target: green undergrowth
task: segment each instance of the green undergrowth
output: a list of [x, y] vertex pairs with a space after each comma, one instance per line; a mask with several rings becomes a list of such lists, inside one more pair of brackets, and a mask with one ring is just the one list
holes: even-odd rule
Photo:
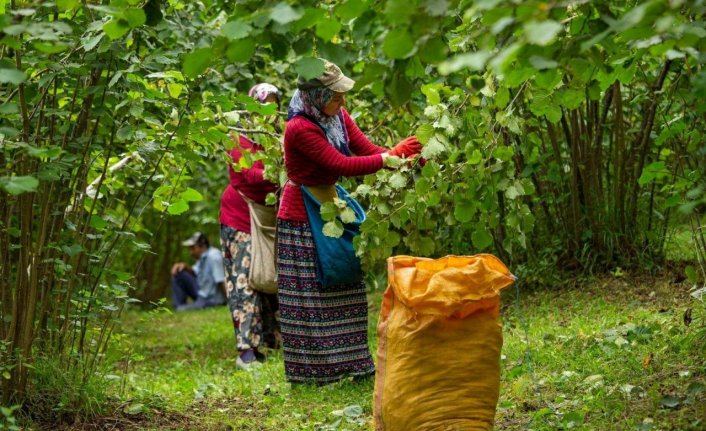
[[[635, 280], [623, 275], [576, 286], [557, 286], [555, 290], [521, 291], [518, 303], [514, 287], [505, 292], [503, 309], [504, 333], [501, 392], [496, 430], [706, 430], [706, 357], [704, 347], [704, 305], [690, 296], [690, 286], [685, 283], [675, 284], [666, 279]], [[187, 313], [130, 311], [123, 318], [119, 343], [109, 354], [110, 369], [104, 374], [102, 388], [111, 403], [100, 416], [66, 425], [62, 429], [183, 429], [204, 430], [371, 430], [373, 380], [354, 382], [350, 380], [322, 387], [292, 386], [285, 382], [281, 352], [274, 352], [263, 366], [251, 372], [236, 371], [233, 330], [226, 307]], [[376, 291], [370, 297], [370, 348], [377, 349], [374, 331], [382, 292]], [[36, 427], [57, 430], [57, 425]]]

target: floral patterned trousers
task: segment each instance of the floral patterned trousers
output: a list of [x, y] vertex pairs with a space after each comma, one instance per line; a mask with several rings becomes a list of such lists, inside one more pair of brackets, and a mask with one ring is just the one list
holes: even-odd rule
[[271, 348], [275, 349], [281, 347], [281, 336], [279, 322], [279, 308], [276, 294], [267, 294], [254, 290], [249, 286], [248, 277], [251, 259], [251, 235], [221, 224], [221, 246], [223, 254], [226, 279], [227, 298], [234, 327], [237, 349], [241, 351], [253, 349]]

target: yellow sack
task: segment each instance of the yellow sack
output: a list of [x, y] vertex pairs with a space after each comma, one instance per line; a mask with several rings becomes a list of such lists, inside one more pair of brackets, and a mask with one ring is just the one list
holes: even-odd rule
[[500, 290], [514, 283], [514, 277], [500, 260], [488, 253], [472, 256], [450, 256], [434, 259], [400, 256], [388, 258], [388, 287], [384, 295], [378, 329], [379, 344], [373, 409], [376, 431], [468, 431], [492, 429], [499, 395], [502, 330], [499, 316]]

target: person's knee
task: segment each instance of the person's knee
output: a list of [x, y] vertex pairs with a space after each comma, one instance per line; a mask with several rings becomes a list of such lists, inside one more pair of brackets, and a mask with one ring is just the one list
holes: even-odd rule
[[172, 285], [178, 285], [189, 281], [189, 275], [186, 270], [182, 270], [172, 274], [171, 279]]
[[172, 278], [188, 278], [189, 274], [189, 273], [187, 270], [183, 269], [172, 274]]

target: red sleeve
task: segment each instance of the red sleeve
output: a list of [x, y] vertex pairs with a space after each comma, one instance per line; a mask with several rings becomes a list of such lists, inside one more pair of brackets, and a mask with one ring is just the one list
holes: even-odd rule
[[248, 169], [242, 169], [241, 171], [247, 183], [258, 183], [264, 181], [264, 169], [255, 167], [252, 167]]
[[349, 137], [349, 147], [353, 153], [360, 156], [378, 154], [388, 151], [388, 149], [374, 145], [359, 128], [347, 112], [343, 109], [343, 117], [345, 122], [345, 126]]
[[359, 176], [374, 173], [383, 167], [382, 157], [377, 153], [370, 155], [349, 157], [342, 154], [330, 144], [321, 130], [315, 124], [300, 118], [295, 118], [288, 123], [285, 132], [285, 145], [292, 145], [308, 159], [332, 171], [336, 171], [342, 176]]

